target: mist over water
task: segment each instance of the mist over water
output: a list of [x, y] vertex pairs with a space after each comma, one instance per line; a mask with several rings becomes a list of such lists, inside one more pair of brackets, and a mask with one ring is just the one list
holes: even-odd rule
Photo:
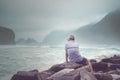
[[[18, 71], [22, 70], [23, 72], [23, 70], [27, 71], [35, 69], [39, 69], [37, 70], [42, 71], [51, 67], [52, 65], [61, 63], [65, 62], [65, 55], [64, 46], [32, 46], [18, 45], [8, 46], [10, 45], [6, 46], [0, 46], [0, 80], [10, 80], [10, 79], [14, 73], [15, 74]], [[88, 47], [81, 47], [80, 50], [80, 54], [83, 56], [88, 58], [89, 59], [93, 59], [93, 58], [98, 60], [102, 59], [100, 58], [108, 57], [115, 54], [120, 54], [120, 48], [108, 47], [102, 47], [100, 48], [96, 47], [92, 48]]]
[[[120, 0], [92, 0], [94, 1], [86, 0], [34, 0], [0, 0], [0, 27], [4, 27], [13, 30], [14, 34], [10, 34], [12, 35], [16, 35], [12, 38], [14, 43], [16, 43], [16, 45], [0, 45], [0, 80], [10, 80], [11, 77], [18, 71], [29, 71], [35, 69], [39, 69], [37, 70], [41, 71], [45, 70], [51, 67], [52, 65], [61, 63], [65, 62], [65, 55], [64, 42], [66, 41], [66, 37], [70, 34], [72, 33], [76, 35], [76, 39], [80, 44], [80, 54], [85, 57], [89, 59], [97, 59], [98, 61], [102, 58], [109, 57], [115, 54], [120, 54], [120, 37], [119, 39], [120, 29]], [[11, 39], [9, 39], [9, 33], [5, 36], [6, 32], [2, 32], [1, 35], [0, 41], [9, 43]], [[84, 47], [83, 48], [82, 44], [88, 44], [91, 46]], [[39, 46], [41, 45], [56, 45], [54, 46]], [[97, 44], [102, 46], [98, 46], [92, 47], [92, 46]], [[55, 46], [60, 44], [64, 44], [60, 46]], [[112, 45], [118, 45], [119, 47], [115, 46]], [[114, 10], [118, 9], [118, 11]], [[4, 38], [7, 37], [8, 35], [8, 38]]]

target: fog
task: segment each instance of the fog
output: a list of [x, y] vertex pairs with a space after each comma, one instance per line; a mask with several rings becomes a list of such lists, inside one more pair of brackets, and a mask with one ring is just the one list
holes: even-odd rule
[[120, 0], [0, 0], [0, 26], [11, 28], [13, 30], [14, 30], [16, 36], [16, 40], [20, 38], [28, 38], [28, 37], [36, 39], [38, 41], [42, 41], [46, 35], [48, 35], [51, 31], [58, 30], [63, 30], [65, 31], [74, 30], [82, 26], [87, 24], [94, 23], [102, 19], [105, 15], [111, 11], [118, 9], [120, 4]]

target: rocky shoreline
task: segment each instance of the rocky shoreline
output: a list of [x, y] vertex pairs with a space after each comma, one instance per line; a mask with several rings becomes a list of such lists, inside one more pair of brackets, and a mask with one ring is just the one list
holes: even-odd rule
[[11, 80], [120, 80], [120, 56], [118, 56], [114, 55], [114, 56], [109, 58], [105, 58], [98, 62], [95, 60], [91, 60], [91, 61], [94, 71], [93, 73], [90, 72], [88, 66], [84, 66], [80, 64], [74, 63], [63, 63], [54, 65], [47, 70], [39, 72], [38, 70], [24, 71], [19, 71], [11, 77]]

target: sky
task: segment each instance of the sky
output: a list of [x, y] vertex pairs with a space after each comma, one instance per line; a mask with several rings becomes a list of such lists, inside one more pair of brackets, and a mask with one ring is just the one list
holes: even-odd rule
[[16, 38], [16, 40], [20, 38], [33, 38], [40, 42], [44, 39], [46, 35], [55, 30], [66, 30], [64, 31], [74, 30], [85, 25], [96, 22], [102, 19], [106, 14], [119, 8], [120, 6], [120, 0], [0, 0], [0, 26], [6, 27], [11, 29], [15, 32]]

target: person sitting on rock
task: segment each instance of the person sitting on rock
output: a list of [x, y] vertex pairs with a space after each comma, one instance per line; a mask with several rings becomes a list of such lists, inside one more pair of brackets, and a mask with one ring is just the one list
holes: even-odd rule
[[79, 47], [78, 43], [75, 42], [75, 38], [74, 35], [70, 35], [67, 40], [69, 41], [65, 44], [66, 58], [66, 63], [71, 62], [79, 63], [80, 64], [84, 65], [88, 65], [92, 73], [93, 71], [93, 69], [90, 61], [83, 57], [79, 54]]

